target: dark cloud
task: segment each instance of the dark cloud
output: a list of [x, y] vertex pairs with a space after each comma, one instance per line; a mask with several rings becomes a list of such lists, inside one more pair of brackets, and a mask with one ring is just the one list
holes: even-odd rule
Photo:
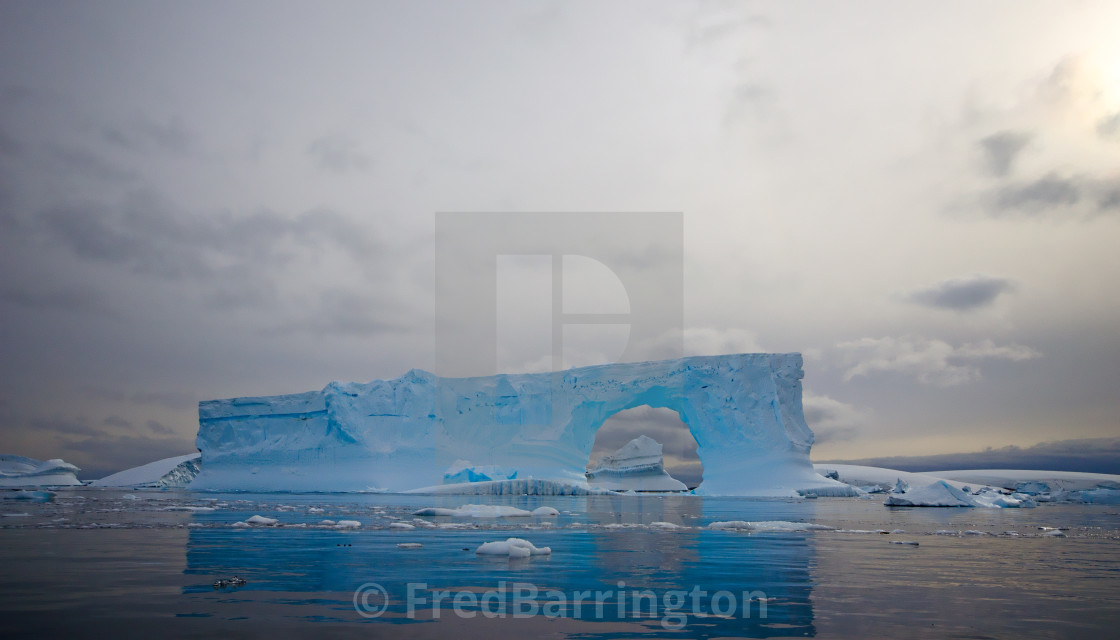
[[124, 429], [131, 430], [133, 427], [132, 423], [126, 419], [119, 416], [114, 415], [106, 418], [102, 423], [106, 426], [116, 427]]
[[992, 134], [981, 139], [978, 143], [984, 156], [988, 170], [994, 175], [1000, 177], [1008, 175], [1011, 171], [1017, 158], [1031, 140], [1031, 134], [1017, 131], [1006, 130]]
[[178, 432], [173, 428], [165, 425], [159, 421], [150, 419], [146, 422], [147, 429], [154, 433], [165, 435], [173, 435]]
[[135, 183], [139, 174], [135, 170], [122, 167], [104, 155], [79, 146], [59, 145], [48, 149], [47, 158], [54, 171], [70, 180], [78, 178], [97, 183], [105, 183], [117, 185]]
[[371, 159], [361, 151], [360, 146], [356, 140], [342, 135], [330, 135], [315, 140], [308, 147], [307, 152], [315, 161], [319, 169], [335, 173], [343, 173], [353, 170], [364, 170], [370, 167]]
[[931, 287], [906, 294], [904, 300], [926, 306], [964, 312], [971, 311], [991, 305], [999, 295], [1014, 290], [1014, 284], [1008, 279], [982, 275], [976, 275], [971, 277], [946, 280]]
[[93, 309], [100, 306], [98, 298], [93, 291], [68, 288], [55, 290], [30, 287], [26, 288], [12, 289], [0, 292], [0, 301], [19, 307], [36, 310], [59, 310], [72, 311]]
[[134, 152], [161, 152], [178, 155], [186, 154], [192, 146], [192, 135], [179, 118], [172, 118], [165, 122], [155, 122], [147, 118], [141, 117], [122, 127], [104, 127], [103, 138], [112, 145]]
[[284, 215], [267, 209], [237, 216], [227, 213], [189, 214], [176, 211], [153, 194], [141, 193], [130, 197], [120, 207], [109, 207], [99, 203], [58, 205], [45, 209], [29, 223], [47, 244], [66, 248], [76, 256], [89, 261], [125, 267], [137, 274], [176, 280], [192, 278], [224, 282], [232, 275], [268, 272], [287, 263], [304, 250], [339, 250], [365, 262], [375, 253], [376, 245], [365, 230], [333, 211], [314, 210], [295, 215]]
[[1097, 132], [1103, 138], [1115, 138], [1120, 139], [1120, 110], [1119, 112], [1103, 118], [1097, 123]]
[[996, 192], [995, 207], [1001, 211], [1014, 210], [1033, 213], [1058, 207], [1064, 207], [1078, 203], [1082, 196], [1082, 187], [1078, 180], [1051, 173], [1035, 180], [1002, 187]]
[[63, 436], [85, 436], [98, 437], [104, 435], [104, 431], [98, 428], [93, 427], [84, 421], [58, 417], [46, 417], [32, 419], [29, 424], [31, 430], [41, 432], [49, 432]]
[[1072, 215], [1087, 218], [1097, 214], [1120, 211], [1120, 184], [1115, 180], [1103, 179], [1086, 176], [1065, 176], [1052, 172], [1034, 180], [1004, 184], [989, 194], [989, 211], [992, 216], [1023, 215], [1036, 217]]
[[1012, 445], [1006, 447], [975, 452], [924, 456], [906, 456], [871, 458], [855, 460], [831, 460], [823, 462], [854, 464], [883, 467], [913, 472], [960, 469], [1035, 469], [1120, 474], [1120, 438], [1095, 438], [1047, 442], [1025, 448]]

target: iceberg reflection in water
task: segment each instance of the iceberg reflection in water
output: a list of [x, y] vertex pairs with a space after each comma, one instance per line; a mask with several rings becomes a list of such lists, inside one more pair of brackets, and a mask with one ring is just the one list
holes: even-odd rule
[[[426, 527], [410, 515], [420, 505], [416, 496], [368, 496], [382, 506], [350, 509], [344, 516], [364, 522], [361, 531], [291, 527], [292, 523], [315, 522], [297, 502], [317, 499], [322, 509], [324, 496], [291, 496], [291, 511], [270, 514], [290, 526], [237, 529], [218, 525], [255, 514], [249, 510], [197, 514], [195, 520], [204, 526], [190, 531], [185, 573], [198, 579], [183, 591], [190, 598], [228, 600], [225, 610], [235, 617], [240, 599], [286, 606], [290, 617], [373, 623], [460, 622], [464, 618], [512, 617], [535, 613], [570, 619], [632, 624], [651, 634], [678, 635], [682, 623], [690, 636], [814, 636], [811, 596], [812, 532], [748, 533], [702, 529], [708, 521], [729, 518], [756, 520], [811, 520], [812, 505], [790, 502], [702, 499], [694, 496], [643, 496], [523, 497], [468, 497], [472, 501], [529, 508], [548, 504], [566, 513], [550, 518], [420, 518], [436, 526]], [[520, 559], [475, 555], [480, 543], [517, 537], [552, 548], [552, 555]], [[363, 618], [355, 608], [354, 590], [367, 583], [379, 584], [388, 595], [387, 611], [375, 618]], [[245, 586], [233, 592], [216, 592], [211, 585], [215, 578], [235, 575], [248, 580]], [[464, 497], [427, 497], [434, 506], [459, 506]], [[387, 529], [395, 517], [416, 525], [416, 529]], [[399, 549], [401, 543], [422, 543], [419, 549]], [[582, 628], [583, 634], [597, 635], [593, 626]], [[603, 625], [603, 636], [612, 636], [611, 625]], [[307, 616], [298, 608], [309, 604]]]

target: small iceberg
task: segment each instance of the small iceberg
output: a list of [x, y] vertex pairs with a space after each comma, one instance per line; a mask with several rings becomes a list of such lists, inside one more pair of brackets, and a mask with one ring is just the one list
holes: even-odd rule
[[923, 507], [973, 507], [980, 506], [977, 501], [961, 490], [942, 480], [926, 486], [911, 489], [901, 494], [890, 494], [884, 504], [888, 506]]
[[509, 538], [504, 541], [485, 542], [477, 548], [475, 553], [481, 555], [492, 555], [507, 556], [511, 558], [527, 558], [533, 555], [551, 555], [551, 547], [537, 547], [527, 540], [516, 538]]

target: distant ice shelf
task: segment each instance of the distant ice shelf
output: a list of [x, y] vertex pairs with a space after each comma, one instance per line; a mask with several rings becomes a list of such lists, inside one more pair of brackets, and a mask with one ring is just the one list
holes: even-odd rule
[[415, 369], [396, 379], [359, 383], [332, 382], [320, 391], [281, 396], [238, 398], [200, 402], [198, 443], [202, 467], [191, 489], [274, 491], [403, 491], [488, 483], [496, 491], [526, 487], [566, 487], [593, 492], [584, 475], [597, 431], [612, 414], [642, 405], [676, 410], [696, 440], [705, 475], [697, 494], [795, 497], [799, 494], [854, 495], [852, 487], [817, 475], [808, 458], [814, 435], [804, 421], [801, 400], [802, 357], [798, 354], [736, 354], [577, 368], [557, 373], [502, 375], [471, 378], [445, 378]]

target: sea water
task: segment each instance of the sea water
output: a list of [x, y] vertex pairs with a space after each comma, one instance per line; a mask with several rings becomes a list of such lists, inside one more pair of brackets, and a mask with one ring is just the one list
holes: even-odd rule
[[[76, 635], [310, 635], [483, 638], [548, 634], [560, 637], [1113, 637], [1120, 622], [1120, 509], [1114, 506], [1045, 504], [1036, 509], [889, 508], [876, 499], [759, 500], [654, 494], [568, 497], [524, 496], [430, 496], [375, 494], [260, 494], [76, 489], [58, 492], [50, 503], [7, 499], [0, 502], [0, 630], [5, 636]], [[413, 517], [420, 507], [501, 504], [527, 510], [549, 505], [562, 513], [553, 517]], [[479, 544], [511, 537], [551, 549], [551, 554], [516, 558], [477, 555]], [[706, 526], [717, 521], [754, 522], [755, 529], [715, 530]], [[234, 526], [256, 515], [277, 520], [275, 525]], [[336, 528], [340, 521], [359, 521], [359, 528]], [[795, 530], [818, 524], [831, 529]]]

